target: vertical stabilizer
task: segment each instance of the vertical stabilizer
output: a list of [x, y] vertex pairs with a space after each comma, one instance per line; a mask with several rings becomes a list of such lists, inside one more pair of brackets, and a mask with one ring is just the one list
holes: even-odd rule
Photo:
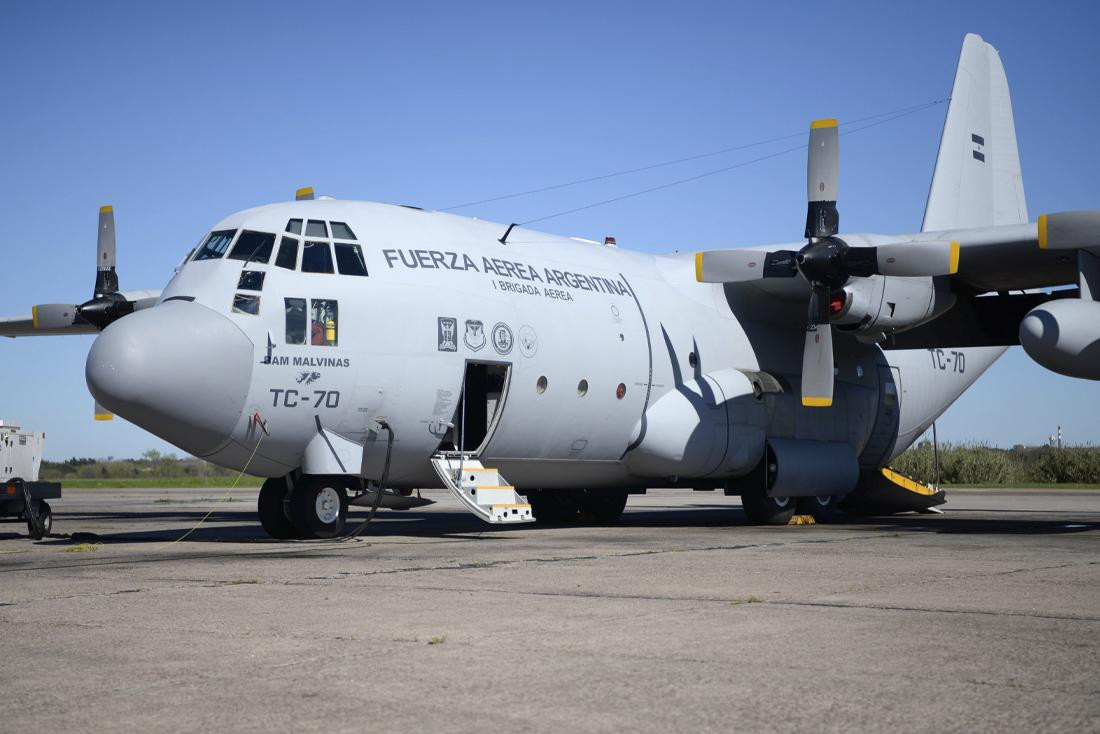
[[921, 231], [932, 231], [1009, 224], [1027, 223], [1028, 218], [1007, 79], [998, 52], [975, 33], [964, 38]]

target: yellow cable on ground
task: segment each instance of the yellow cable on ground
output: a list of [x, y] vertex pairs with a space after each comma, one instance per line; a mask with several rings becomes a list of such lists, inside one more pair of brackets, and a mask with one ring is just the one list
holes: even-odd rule
[[[233, 482], [225, 491], [225, 493], [221, 501], [228, 497], [230, 492], [235, 488], [250, 466], [264, 437], [268, 435], [266, 424], [257, 419], [256, 425], [260, 426], [262, 430], [249, 458], [246, 463]], [[180, 537], [171, 542], [172, 544], [180, 542], [184, 540], [205, 523], [206, 520], [215, 512], [216, 508], [213, 508], [201, 518], [195, 526], [190, 529]]]

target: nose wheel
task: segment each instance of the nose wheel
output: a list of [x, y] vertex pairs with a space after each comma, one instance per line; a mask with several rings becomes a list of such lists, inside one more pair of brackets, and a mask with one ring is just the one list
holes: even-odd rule
[[339, 478], [323, 476], [304, 476], [296, 484], [290, 495], [288, 506], [290, 520], [300, 538], [330, 538], [338, 536], [343, 530], [346, 522], [348, 504], [346, 490]]

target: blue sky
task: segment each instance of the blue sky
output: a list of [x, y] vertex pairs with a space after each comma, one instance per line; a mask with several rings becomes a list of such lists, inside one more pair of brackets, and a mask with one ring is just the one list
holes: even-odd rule
[[[680, 3], [228, 3], [18, 3], [7, 7], [0, 67], [6, 101], [0, 120], [0, 210], [4, 223], [2, 314], [25, 314], [35, 302], [78, 302], [91, 296], [97, 207], [111, 202], [117, 217], [120, 279], [123, 289], [160, 288], [179, 260], [216, 220], [235, 210], [289, 198], [302, 184], [341, 198], [407, 203], [437, 208], [804, 131], [810, 119], [832, 115], [845, 121], [948, 96], [963, 34], [978, 32], [1001, 51], [1012, 94], [1030, 214], [1100, 206], [1100, 148], [1097, 142], [1100, 5], [1091, 2], [1035, 3]], [[805, 157], [794, 153], [694, 182], [543, 222], [542, 230], [597, 239], [613, 233], [621, 246], [652, 251], [793, 242], [801, 237], [805, 208]], [[92, 337], [3, 340], [0, 347], [0, 416], [47, 432], [47, 457], [133, 455], [169, 446], [124, 421], [94, 423], [83, 368]], [[1070, 441], [1100, 443], [1100, 386], [1047, 373], [1015, 347], [940, 420], [940, 438], [1006, 445], [1042, 442], [1060, 423]], [[942, 105], [843, 138], [840, 205], [842, 231], [918, 231], [945, 109]], [[738, 162], [785, 147], [774, 145], [581, 186], [471, 207], [458, 212], [505, 222], [525, 221]]]

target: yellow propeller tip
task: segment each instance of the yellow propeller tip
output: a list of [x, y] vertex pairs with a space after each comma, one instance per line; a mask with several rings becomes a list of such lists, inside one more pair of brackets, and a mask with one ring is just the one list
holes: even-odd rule
[[113, 414], [107, 413], [102, 414], [95, 414], [95, 420], [100, 421], [113, 420]]
[[1039, 216], [1037, 225], [1038, 233], [1038, 243], [1040, 248], [1044, 250], [1048, 248], [1048, 215], [1044, 214]]
[[830, 407], [833, 401], [831, 397], [804, 397], [802, 399], [802, 405], [805, 407]]
[[832, 128], [839, 126], [836, 118], [825, 118], [812, 121], [811, 124], [811, 129]]
[[695, 274], [697, 282], [703, 282], [703, 253], [698, 251], [695, 255]]
[[107, 213], [112, 213], [114, 208], [110, 205], [104, 205], [99, 208], [99, 212], [102, 214]]

